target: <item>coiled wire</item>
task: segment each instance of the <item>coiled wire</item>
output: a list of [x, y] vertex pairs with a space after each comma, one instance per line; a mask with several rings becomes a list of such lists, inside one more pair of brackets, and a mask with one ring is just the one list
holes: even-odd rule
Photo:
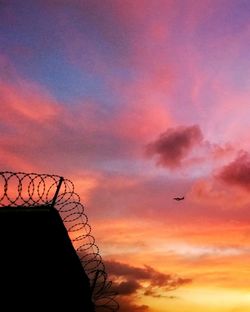
[[119, 305], [115, 298], [117, 294], [111, 290], [112, 282], [108, 280], [108, 276], [103, 262], [94, 238], [91, 233], [91, 227], [88, 222], [88, 218], [85, 212], [79, 196], [74, 190], [74, 184], [68, 179], [56, 175], [16, 172], [5, 171], [0, 173], [0, 207], [5, 207], [9, 206], [14, 207], [22, 206], [27, 207], [34, 207], [44, 205], [51, 205], [57, 209], [68, 232], [70, 238], [84, 269], [89, 278], [92, 294], [92, 300], [95, 306], [95, 312], [102, 312], [109, 311], [114, 312], [119, 311]]

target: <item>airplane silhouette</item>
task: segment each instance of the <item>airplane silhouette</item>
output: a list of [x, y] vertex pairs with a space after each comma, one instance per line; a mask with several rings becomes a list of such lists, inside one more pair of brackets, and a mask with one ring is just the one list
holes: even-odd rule
[[184, 196], [182, 197], [178, 197], [172, 198], [177, 201], [184, 200]]

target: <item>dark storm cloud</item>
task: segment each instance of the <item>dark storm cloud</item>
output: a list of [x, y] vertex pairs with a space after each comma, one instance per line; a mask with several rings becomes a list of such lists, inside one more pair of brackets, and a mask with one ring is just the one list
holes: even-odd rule
[[199, 126], [197, 124], [192, 126], [184, 127], [170, 128], [165, 132], [160, 135], [157, 140], [148, 144], [146, 147], [146, 154], [152, 157], [156, 155], [158, 158], [157, 162], [159, 165], [173, 169], [180, 167], [184, 158], [186, 157], [194, 146], [202, 142], [203, 136]]

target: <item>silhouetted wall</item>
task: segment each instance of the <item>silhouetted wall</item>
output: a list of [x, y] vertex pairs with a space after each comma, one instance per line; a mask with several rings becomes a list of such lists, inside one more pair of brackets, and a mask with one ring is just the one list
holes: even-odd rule
[[94, 312], [94, 306], [91, 300], [91, 292], [88, 278], [74, 249], [63, 223], [57, 210], [48, 206], [37, 206], [29, 208], [21, 207], [16, 207], [0, 208], [0, 281], [1, 285], [0, 302], [0, 311], [45, 311]]

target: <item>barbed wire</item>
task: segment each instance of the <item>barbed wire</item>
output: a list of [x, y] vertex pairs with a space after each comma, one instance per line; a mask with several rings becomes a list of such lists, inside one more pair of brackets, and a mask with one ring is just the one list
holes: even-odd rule
[[0, 173], [0, 207], [16, 207], [20, 206], [27, 207], [34, 207], [44, 205], [50, 205], [57, 209], [67, 230], [69, 236], [85, 271], [89, 279], [92, 293], [92, 300], [95, 306], [95, 312], [101, 312], [108, 311], [115, 312], [119, 310], [119, 305], [115, 298], [117, 294], [112, 289], [112, 282], [108, 280], [108, 276], [97, 245], [95, 239], [91, 233], [91, 227], [88, 222], [88, 218], [85, 212], [79, 196], [75, 191], [73, 182], [57, 175], [17, 172], [4, 171]]

